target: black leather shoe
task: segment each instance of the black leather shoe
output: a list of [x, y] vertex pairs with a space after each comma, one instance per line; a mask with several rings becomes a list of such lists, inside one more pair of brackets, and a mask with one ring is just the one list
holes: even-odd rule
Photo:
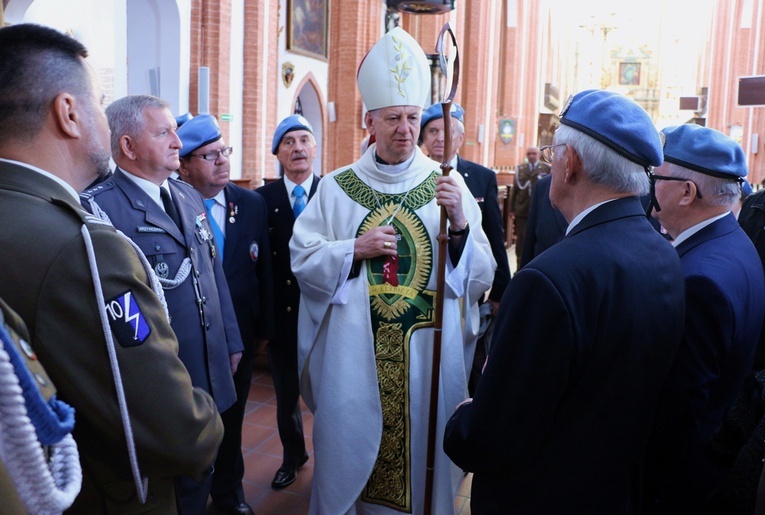
[[249, 504], [243, 502], [236, 506], [225, 508], [215, 507], [216, 511], [222, 514], [231, 515], [254, 515], [253, 511]]
[[293, 483], [296, 479], [297, 473], [297, 469], [306, 463], [309, 457], [306, 453], [298, 465], [291, 465], [283, 464], [277, 471], [271, 484], [273, 489], [282, 489]]

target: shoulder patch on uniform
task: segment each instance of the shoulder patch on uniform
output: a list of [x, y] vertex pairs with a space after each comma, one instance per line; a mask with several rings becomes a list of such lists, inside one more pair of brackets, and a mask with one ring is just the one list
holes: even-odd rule
[[105, 307], [112, 331], [116, 337], [119, 344], [123, 347], [132, 347], [139, 346], [144, 343], [151, 333], [151, 330], [132, 291], [133, 290], [129, 290], [107, 301]]

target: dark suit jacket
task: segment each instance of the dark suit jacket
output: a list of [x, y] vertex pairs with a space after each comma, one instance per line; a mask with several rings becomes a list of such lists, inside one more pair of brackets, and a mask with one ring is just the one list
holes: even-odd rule
[[562, 214], [551, 205], [549, 194], [552, 175], [548, 174], [537, 181], [532, 194], [528, 220], [526, 228], [526, 234], [520, 266], [523, 267], [535, 257], [559, 241], [564, 237], [568, 224]]
[[684, 307], [683, 280], [677, 252], [649, 226], [636, 196], [608, 202], [588, 214], [561, 242], [553, 246], [516, 274], [502, 299], [487, 365], [472, 402], [459, 408], [447, 424], [444, 447], [451, 459], [464, 470], [474, 471], [471, 506], [474, 514], [521, 513], [627, 513], [634, 510], [633, 502], [638, 502], [643, 453], [659, 393], [682, 336]]
[[[738, 220], [742, 228], [754, 244], [758, 253], [764, 269], [765, 269], [765, 188], [754, 194], [748, 196], [744, 201]], [[761, 332], [757, 350], [753, 365], [753, 370], [760, 370], [765, 369], [765, 324]]]
[[485, 167], [457, 156], [457, 170], [463, 177], [467, 186], [475, 198], [482, 212], [482, 227], [489, 240], [497, 266], [491, 290], [489, 295], [489, 299], [499, 302], [511, 277], [505, 243], [504, 225], [498, 201], [498, 189], [496, 175], [493, 171]]
[[[279, 179], [261, 187], [256, 191], [261, 194], [265, 200], [268, 208], [268, 229], [271, 243], [272, 261], [274, 280], [274, 339], [273, 343], [277, 345], [286, 345], [297, 348], [297, 325], [300, 290], [296, 279], [291, 270], [289, 247], [289, 242], [291, 238], [295, 219], [283, 178]], [[315, 176], [308, 196], [309, 202], [316, 190], [319, 178]]]
[[225, 241], [223, 266], [242, 338], [244, 345], [251, 348], [255, 341], [261, 339], [270, 339], [273, 332], [273, 282], [270, 244], [268, 232], [268, 209], [265, 201], [260, 194], [230, 183], [225, 187], [226, 209], [226, 218]]
[[765, 312], [765, 280], [756, 250], [739, 226], [732, 213], [727, 216], [705, 227], [677, 246], [685, 278], [686, 292], [686, 314], [683, 341], [664, 388], [652, 435], [646, 479], [652, 501], [660, 498], [661, 512], [667, 513], [680, 511], [698, 512], [715, 487], [719, 478], [704, 454], [713, 434], [734, 400], [745, 377], [751, 368]]
[[[176, 288], [164, 290], [171, 318], [171, 324], [180, 344], [179, 356], [186, 366], [195, 386], [199, 386], [212, 395], [220, 412], [232, 405], [236, 398], [229, 362], [229, 354], [242, 351], [243, 347], [226, 279], [219, 259], [214, 259], [212, 232], [201, 195], [189, 185], [177, 180], [167, 180], [183, 225], [182, 230], [176, 226], [160, 206], [118, 168], [112, 177], [83, 194], [83, 205], [88, 209], [90, 196], [107, 213], [112, 223], [138, 245], [158, 274], [167, 269], [168, 278], [173, 279], [186, 256], [191, 258], [192, 270], [186, 280]], [[195, 284], [195, 277], [198, 282], [198, 292]]]

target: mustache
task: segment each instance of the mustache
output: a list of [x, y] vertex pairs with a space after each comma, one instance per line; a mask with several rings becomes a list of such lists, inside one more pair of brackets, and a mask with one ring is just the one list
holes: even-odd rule
[[290, 159], [292, 161], [299, 159], [308, 159], [308, 154], [302, 151], [300, 152], [292, 155]]

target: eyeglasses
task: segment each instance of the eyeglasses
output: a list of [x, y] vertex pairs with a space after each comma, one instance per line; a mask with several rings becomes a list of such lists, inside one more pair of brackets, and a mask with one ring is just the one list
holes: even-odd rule
[[190, 156], [199, 158], [203, 159], [207, 161], [216, 161], [219, 155], [228, 158], [233, 152], [233, 147], [227, 147], [222, 149], [214, 151], [209, 152], [205, 154], [189, 154]]
[[543, 161], [549, 164], [553, 162], [554, 157], [554, 153], [553, 148], [561, 146], [566, 146], [566, 144], [556, 144], [554, 145], [549, 145], [540, 147], [541, 157]]
[[655, 181], [660, 180], [672, 181], [689, 182], [693, 183], [696, 188], [696, 195], [699, 199], [703, 198], [699, 188], [692, 180], [680, 177], [666, 176], [662, 175], [658, 175], [652, 172], [649, 175], [650, 180], [655, 183]]

